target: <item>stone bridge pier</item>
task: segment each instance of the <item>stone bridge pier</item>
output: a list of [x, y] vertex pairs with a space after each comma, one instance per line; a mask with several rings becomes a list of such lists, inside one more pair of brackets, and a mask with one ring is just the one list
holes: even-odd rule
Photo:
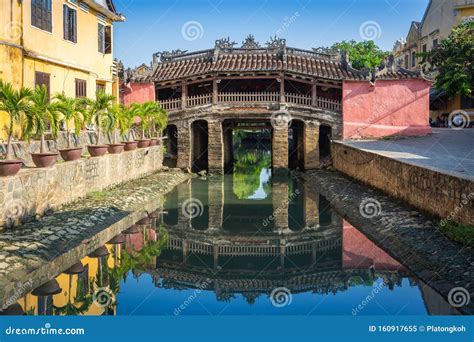
[[[231, 120], [235, 123], [239, 119], [217, 119], [213, 118], [205, 119], [200, 118], [193, 121], [182, 120], [172, 124], [177, 126], [176, 134], [177, 146], [177, 160], [176, 167], [183, 169], [189, 169], [193, 171], [199, 171], [205, 168], [208, 172], [220, 174], [231, 170], [233, 163], [233, 141], [232, 136], [233, 128]], [[327, 158], [330, 143], [331, 127], [325, 124], [321, 124], [315, 120], [294, 119], [290, 126], [280, 127], [270, 127], [270, 117], [266, 123], [271, 129], [272, 166], [275, 172], [286, 171], [291, 168], [298, 168], [306, 171], [319, 168], [320, 158], [324, 152]]]

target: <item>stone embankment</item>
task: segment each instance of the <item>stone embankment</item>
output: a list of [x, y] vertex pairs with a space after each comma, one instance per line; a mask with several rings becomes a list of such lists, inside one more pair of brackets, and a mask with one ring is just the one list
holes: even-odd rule
[[164, 194], [170, 191], [178, 184], [190, 178], [191, 175], [174, 169], [165, 172], [155, 173], [146, 177], [130, 181], [102, 192], [91, 193], [88, 197], [58, 208], [53, 214], [44, 216], [37, 220], [26, 223], [15, 229], [7, 229], [0, 233], [0, 307], [14, 297], [18, 296], [17, 289], [30, 290], [53, 278], [66, 269], [145, 216], [149, 213], [161, 209], [164, 201]]
[[[314, 172], [310, 172], [303, 175], [304, 180], [316, 191], [320, 193], [330, 201], [332, 207], [345, 219], [406, 267], [418, 277], [448, 300], [450, 291], [454, 288], [459, 287], [467, 289], [472, 299], [474, 296], [474, 250], [451, 241], [437, 230], [436, 226], [425, 216], [418, 211], [411, 209], [404, 204], [393, 200], [382, 192], [354, 182], [338, 172], [320, 170]], [[474, 315], [474, 300], [459, 309], [462, 313]]]

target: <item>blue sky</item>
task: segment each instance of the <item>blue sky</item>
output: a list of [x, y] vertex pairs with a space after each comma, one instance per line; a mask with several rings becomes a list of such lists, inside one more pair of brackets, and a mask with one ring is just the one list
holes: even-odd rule
[[334, 42], [346, 39], [362, 40], [372, 38], [383, 49], [390, 50], [397, 39], [406, 35], [412, 20], [420, 21], [429, 0], [199, 0], [115, 0], [117, 10], [123, 13], [127, 18], [126, 22], [115, 24], [115, 56], [123, 61], [126, 67], [150, 62], [154, 52], [177, 49], [193, 51], [212, 48], [216, 39], [228, 36], [240, 45], [243, 39], [251, 33], [263, 46], [270, 36], [277, 34], [288, 41], [286, 45], [306, 49], [322, 46], [329, 46]]

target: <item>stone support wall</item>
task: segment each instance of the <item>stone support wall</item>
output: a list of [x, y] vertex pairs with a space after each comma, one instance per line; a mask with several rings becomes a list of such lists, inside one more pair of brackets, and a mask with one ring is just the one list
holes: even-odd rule
[[177, 167], [183, 169], [187, 169], [191, 167], [191, 131], [190, 126], [192, 125], [183, 122], [178, 126], [177, 133], [177, 144], [178, 154]]
[[336, 141], [332, 146], [332, 158], [334, 167], [341, 172], [380, 190], [396, 198], [404, 201], [425, 212], [442, 219], [451, 217], [456, 221], [468, 225], [472, 225], [474, 221], [474, 182], [466, 178], [462, 178], [438, 171], [433, 170], [407, 163], [366, 151], [360, 150]]
[[284, 169], [288, 169], [288, 129], [286, 126], [282, 128], [273, 128], [272, 145], [272, 162], [274, 170]]
[[304, 155], [305, 166], [305, 170], [315, 169], [319, 167], [319, 123], [305, 123], [304, 130], [304, 149], [305, 157]]
[[41, 169], [35, 168], [21, 170], [19, 174], [9, 177], [0, 177], [0, 228], [15, 226], [29, 219], [42, 215], [47, 211], [83, 198], [89, 193], [96, 191], [100, 191], [112, 186], [147, 175], [162, 168], [162, 151], [160, 146], [145, 148], [113, 155], [109, 153], [103, 157], [89, 158], [83, 158], [79, 160], [70, 162], [59, 162], [53, 167]]
[[224, 151], [223, 136], [222, 125], [221, 121], [217, 120], [208, 120], [208, 135], [209, 133], [208, 142], [208, 167], [210, 172], [223, 173], [224, 165], [224, 156], [223, 158]]

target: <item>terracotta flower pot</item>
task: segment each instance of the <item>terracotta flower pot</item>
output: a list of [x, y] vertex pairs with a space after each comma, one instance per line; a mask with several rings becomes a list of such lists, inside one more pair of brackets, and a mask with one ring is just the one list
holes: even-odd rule
[[149, 147], [150, 143], [150, 139], [139, 139], [137, 140], [138, 144], [138, 148], [142, 148]]
[[136, 141], [126, 141], [128, 142], [123, 142], [125, 145], [124, 150], [127, 151], [131, 151], [136, 149], [138, 144], [138, 142]]
[[1, 177], [8, 176], [12, 176], [18, 173], [21, 168], [22, 164], [23, 166], [23, 161], [19, 160], [0, 160], [0, 175]]
[[93, 157], [99, 157], [104, 155], [107, 153], [108, 147], [107, 145], [88, 145], [87, 148], [89, 152], [89, 154]]
[[123, 152], [125, 144], [109, 144], [108, 147], [108, 152], [111, 154], [119, 154]]
[[83, 151], [82, 147], [78, 147], [76, 148], [60, 149], [59, 152], [61, 156], [64, 161], [72, 161], [80, 159]]
[[151, 137], [150, 142], [149, 146], [151, 147], [152, 146], [156, 146], [158, 143], [158, 138], [152, 138]]
[[53, 152], [49, 152], [47, 153], [33, 153], [31, 154], [34, 164], [39, 168], [44, 168], [52, 166], [56, 162], [58, 155], [58, 153]]

